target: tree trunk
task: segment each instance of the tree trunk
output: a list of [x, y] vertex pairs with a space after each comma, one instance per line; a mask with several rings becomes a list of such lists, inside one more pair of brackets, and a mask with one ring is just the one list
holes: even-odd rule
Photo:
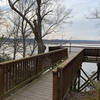
[[26, 42], [25, 44], [26, 40], [24, 34], [23, 35], [23, 57], [27, 56], [26, 55]]
[[42, 37], [42, 25], [41, 12], [41, 0], [37, 0], [37, 7], [38, 5], [37, 10], [37, 21], [36, 25], [37, 23], [36, 27], [38, 27], [36, 29], [37, 33], [35, 34], [39, 34], [35, 37], [39, 37], [37, 39], [38, 49], [38, 53], [43, 53], [45, 51], [46, 47], [43, 42]]
[[42, 42], [44, 41], [39, 41], [38, 44], [38, 53], [42, 53], [45, 52], [46, 47]]
[[[32, 24], [31, 22], [25, 15], [24, 16], [22, 12], [21, 12], [14, 6], [15, 4], [11, 2], [13, 1], [9, 0], [8, 0], [9, 6], [18, 14], [28, 23], [32, 30], [35, 36], [35, 37], [38, 47], [39, 51], [38, 49], [38, 53], [43, 53], [44, 52], [46, 48], [43, 42], [42, 37], [42, 26], [41, 28], [42, 24], [41, 26], [42, 21], [41, 16], [41, 0], [36, 0], [37, 4], [37, 24], [35, 23], [33, 22]], [[33, 24], [34, 23], [34, 27]], [[18, 2], [18, 1], [17, 0], [17, 2]], [[35, 21], [36, 21], [36, 20], [35, 19]]]
[[23, 57], [27, 56], [26, 55], [26, 40], [24, 27], [24, 18], [22, 18], [22, 23], [21, 30], [22, 36], [23, 48]]

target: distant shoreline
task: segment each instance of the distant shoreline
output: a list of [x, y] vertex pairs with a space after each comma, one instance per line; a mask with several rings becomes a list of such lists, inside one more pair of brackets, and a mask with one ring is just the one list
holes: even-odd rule
[[[59, 40], [61, 39], [49, 40], [43, 39], [44, 43], [47, 44], [69, 44], [67, 43], [76, 44], [100, 44], [100, 40]], [[5, 41], [7, 43], [8, 42], [9, 43], [13, 43], [14, 39], [10, 38], [11, 39], [7, 38], [4, 38], [4, 39], [0, 41], [0, 42]], [[33, 43], [34, 41], [34, 39], [26, 39], [26, 43], [28, 44], [29, 43]], [[22, 43], [22, 39], [16, 39], [16, 41], [19, 41], [17, 42]]]

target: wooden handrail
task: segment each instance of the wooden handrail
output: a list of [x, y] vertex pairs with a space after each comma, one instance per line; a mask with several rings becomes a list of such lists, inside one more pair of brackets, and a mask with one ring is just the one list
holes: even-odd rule
[[32, 77], [37, 76], [38, 74], [38, 77], [41, 73], [49, 68], [60, 60], [64, 59], [66, 58], [67, 60], [68, 55], [67, 48], [65, 48], [63, 49], [55, 50], [48, 53], [40, 54], [35, 56], [23, 58], [23, 59], [16, 60], [0, 63], [0, 94], [1, 92], [0, 97], [2, 97], [3, 96], [15, 89], [15, 87], [19, 87], [19, 85], [25, 82], [25, 84], [27, 79], [29, 82], [30, 78], [32, 80], [31, 76]]
[[82, 49], [82, 50], [74, 55], [70, 58], [64, 61], [64, 62], [57, 66], [58, 67], [54, 69], [53, 72], [53, 100], [64, 100], [64, 98], [65, 98], [68, 91], [73, 83], [73, 81], [74, 81], [78, 71], [82, 63], [82, 61], [84, 54], [84, 49]]

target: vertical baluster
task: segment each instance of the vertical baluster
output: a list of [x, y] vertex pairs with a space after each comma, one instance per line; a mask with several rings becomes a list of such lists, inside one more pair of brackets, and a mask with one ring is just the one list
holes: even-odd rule
[[26, 80], [28, 76], [28, 58], [26, 61]]
[[20, 82], [24, 81], [23, 80], [23, 74], [22, 76], [23, 72], [22, 65], [22, 61], [20, 61]]
[[9, 90], [11, 86], [11, 71], [10, 73], [11, 70], [9, 64], [7, 65], [8, 67], [9, 72], [8, 70], [9, 82]]
[[29, 73], [30, 71], [29, 75], [31, 78], [32, 74], [31, 75], [32, 71], [32, 59], [30, 59], [29, 62], [30, 66], [29, 67]]
[[32, 64], [32, 60], [30, 58], [29, 61], [29, 77], [31, 77], [31, 76], [32, 68], [31, 70], [32, 65], [30, 64]]
[[18, 85], [20, 81], [20, 62], [18, 62]]
[[4, 84], [5, 86], [4, 81], [4, 66], [2, 65], [0, 65], [0, 100], [4, 100], [3, 93], [4, 95]]
[[15, 86], [17, 83], [17, 65], [14, 61], [14, 66], [13, 64], [14, 68], [14, 72], [15, 80]]
[[[7, 91], [7, 73], [5, 65], [3, 65], [4, 77], [4, 92]], [[1, 99], [0, 98], [0, 100], [1, 100]]]
[[25, 74], [24, 63], [24, 59], [23, 61], [23, 80], [25, 80]]
[[12, 88], [13, 87], [15, 86], [15, 71], [14, 64], [13, 62], [12, 68], [13, 80]]
[[29, 77], [30, 71], [30, 62], [28, 58], [27, 62], [27, 66], [28, 64], [27, 69], [28, 73], [27, 74], [27, 79]]
[[29, 69], [30, 65], [29, 64], [29, 59], [27, 59], [27, 79], [29, 76]]
[[35, 61], [33, 58], [33, 63], [34, 67], [33, 65], [33, 69], [35, 73], [36, 75], [37, 73], [37, 63], [38, 59], [39, 58], [35, 57]]
[[23, 75], [25, 81], [25, 59], [23, 62]]
[[21, 71], [21, 78], [23, 82], [24, 79], [24, 72], [23, 74], [24, 70], [23, 65], [23, 61], [22, 59], [21, 65], [21, 69], [22, 73]]
[[18, 65], [18, 61], [16, 64], [16, 77], [17, 81], [16, 79], [18, 85], [18, 77], [19, 71], [18, 73], [19, 70]]
[[10, 66], [10, 88], [12, 88], [13, 84], [13, 63], [11, 63]]
[[32, 69], [32, 59], [31, 57], [30, 64], [30, 76], [32, 76], [32, 71], [34, 73]]
[[6, 90], [8, 90], [8, 67], [6, 66], [4, 66], [4, 73], [5, 79], [4, 79], [6, 83], [5, 82], [6, 86]]
[[8, 91], [10, 88], [10, 72], [9, 65], [7, 65], [8, 73]]
[[27, 77], [27, 60], [25, 60], [25, 67], [24, 65], [25, 69], [25, 80]]
[[[32, 58], [31, 61], [31, 70], [32, 68], [31, 75], [32, 75], [36, 74], [36, 66], [33, 65], [37, 62], [35, 62], [36, 60]], [[35, 56], [35, 58], [36, 58], [36, 57]]]

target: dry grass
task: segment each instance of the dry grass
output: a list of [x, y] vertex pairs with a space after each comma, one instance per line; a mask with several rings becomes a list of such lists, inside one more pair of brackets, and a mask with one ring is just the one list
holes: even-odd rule
[[72, 92], [69, 100], [96, 100], [97, 95], [96, 92], [97, 91], [92, 90], [91, 91], [78, 93], [74, 92]]

